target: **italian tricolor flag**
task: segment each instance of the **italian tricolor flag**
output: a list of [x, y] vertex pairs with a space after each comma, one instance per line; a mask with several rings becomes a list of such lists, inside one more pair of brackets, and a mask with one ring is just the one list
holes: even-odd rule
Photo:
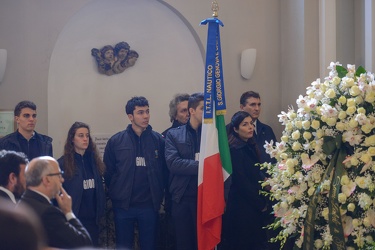
[[228, 178], [232, 171], [229, 149], [224, 119], [223, 115], [214, 115], [213, 123], [203, 123], [202, 128], [201, 142], [199, 162], [198, 185], [197, 231], [198, 237], [198, 250], [212, 250], [219, 243], [221, 238], [222, 216], [224, 212], [225, 203], [224, 198], [224, 181]]

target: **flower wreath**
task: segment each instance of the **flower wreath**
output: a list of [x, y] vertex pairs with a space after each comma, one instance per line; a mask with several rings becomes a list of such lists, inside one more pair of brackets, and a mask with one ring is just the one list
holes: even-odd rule
[[263, 185], [268, 185], [272, 188], [269, 194], [275, 202], [273, 209], [276, 221], [268, 227], [281, 229], [273, 241], [280, 241], [283, 246], [287, 239], [294, 237], [295, 249], [373, 249], [375, 234], [375, 82], [375, 75], [360, 67], [356, 70], [354, 65], [348, 65], [346, 70], [341, 64], [332, 62], [328, 68], [330, 72], [322, 83], [319, 78], [308, 87], [305, 96], [300, 95], [297, 101], [297, 112], [292, 108], [278, 115], [280, 123], [285, 126], [280, 142], [267, 142], [264, 146], [267, 152], [278, 160], [276, 164], [267, 163], [263, 165], [271, 176]]

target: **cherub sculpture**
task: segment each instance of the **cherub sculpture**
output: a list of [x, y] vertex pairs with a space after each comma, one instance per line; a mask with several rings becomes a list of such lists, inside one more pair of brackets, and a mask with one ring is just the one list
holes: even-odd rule
[[94, 48], [91, 51], [92, 56], [94, 56], [97, 62], [99, 72], [102, 74], [110, 75], [122, 73], [127, 68], [134, 66], [139, 56], [139, 54], [135, 51], [130, 49], [129, 44], [125, 42], [121, 42], [116, 44], [114, 48], [110, 45], [106, 45], [101, 50]]

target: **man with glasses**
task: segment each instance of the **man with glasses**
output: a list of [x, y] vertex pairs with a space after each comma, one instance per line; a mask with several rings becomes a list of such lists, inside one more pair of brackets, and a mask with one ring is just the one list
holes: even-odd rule
[[45, 155], [52, 156], [52, 138], [38, 133], [34, 131], [37, 121], [36, 106], [33, 102], [29, 101], [20, 101], [16, 106], [14, 112], [15, 121], [17, 125], [17, 131], [6, 136], [0, 139], [0, 149], [11, 150], [25, 153], [30, 161], [31, 160], [36, 157]]
[[[64, 180], [62, 176], [63, 173], [60, 169], [57, 161], [53, 158], [49, 156], [42, 156], [32, 160], [26, 168], [25, 174], [27, 190], [22, 197], [19, 204], [21, 206], [25, 204], [32, 208], [39, 217], [44, 228], [48, 246], [56, 248], [74, 248], [88, 246], [92, 245], [91, 239], [87, 231], [81, 223], [75, 216], [72, 211], [72, 202], [71, 198], [62, 187]], [[56, 198], [59, 209], [51, 204], [51, 199]]]

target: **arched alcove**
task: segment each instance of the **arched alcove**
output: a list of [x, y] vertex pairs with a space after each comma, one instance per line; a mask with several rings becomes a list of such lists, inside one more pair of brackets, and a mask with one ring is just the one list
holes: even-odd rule
[[[74, 121], [82, 121], [88, 123], [91, 127], [92, 133], [99, 134], [112, 134], [125, 128], [129, 121], [125, 114], [124, 107], [127, 101], [133, 96], [143, 95], [150, 101], [151, 118], [150, 123], [156, 131], [160, 132], [170, 126], [168, 114], [168, 104], [174, 93], [203, 91], [204, 67], [201, 45], [184, 21], [174, 11], [158, 1], [150, 0], [102, 0], [91, 2], [78, 11], [66, 24], [58, 38], [51, 57], [48, 81], [48, 121], [49, 135], [54, 138], [54, 156], [58, 157], [62, 154], [62, 150], [68, 129]], [[113, 46], [120, 41], [128, 42], [132, 49], [137, 51], [140, 55], [136, 65], [126, 70], [122, 73], [110, 76], [99, 74], [95, 60], [91, 55], [91, 48], [100, 48], [108, 44]]]

